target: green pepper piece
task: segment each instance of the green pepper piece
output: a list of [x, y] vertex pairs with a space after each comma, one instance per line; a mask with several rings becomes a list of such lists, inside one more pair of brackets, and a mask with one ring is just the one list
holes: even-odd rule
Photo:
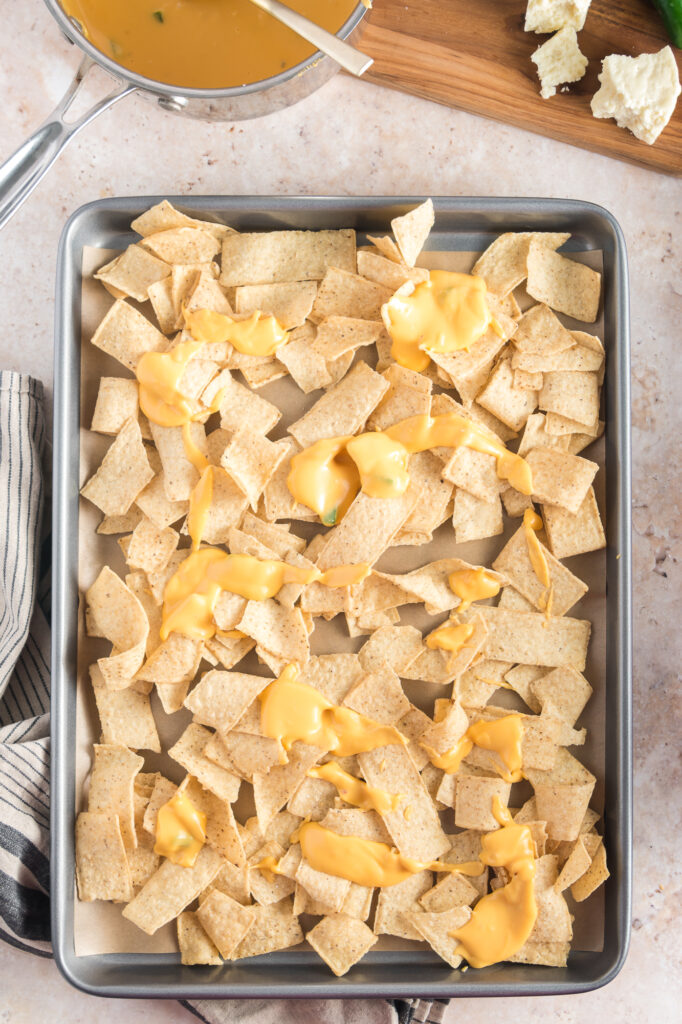
[[677, 48], [682, 48], [682, 0], [652, 0], [653, 4], [659, 12], [665, 25], [666, 29], [671, 40]]
[[163, 24], [164, 22], [164, 15], [162, 11], [158, 10], [153, 12], [153, 16], [159, 23]]

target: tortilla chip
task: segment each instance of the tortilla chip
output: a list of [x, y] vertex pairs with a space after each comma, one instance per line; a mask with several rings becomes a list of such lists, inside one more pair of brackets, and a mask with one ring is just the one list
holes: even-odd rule
[[193, 806], [206, 815], [206, 843], [215, 849], [228, 861], [238, 866], [244, 865], [246, 859], [236, 822], [230, 804], [204, 787], [193, 777], [187, 776], [180, 787], [188, 796]]
[[232, 960], [255, 956], [294, 946], [303, 941], [304, 936], [293, 910], [292, 898], [288, 897], [278, 903], [265, 906], [254, 906], [252, 910], [254, 919], [252, 925], [244, 938], [232, 953]]
[[[428, 270], [421, 268], [410, 267], [394, 259], [370, 250], [366, 251], [357, 252], [357, 268], [358, 274], [395, 291], [408, 281], [412, 281], [416, 284], [428, 280]], [[400, 255], [396, 248], [397, 258], [400, 261]]]
[[[425, 786], [404, 745], [393, 744], [360, 754], [359, 761], [364, 778], [369, 784], [382, 788], [395, 795], [400, 794], [403, 798], [399, 807], [395, 810], [385, 812], [381, 816], [396, 846], [403, 855], [424, 861], [436, 859], [449, 845]], [[404, 809], [410, 807], [409, 820], [404, 817]]]
[[111, 377], [101, 377], [97, 398], [90, 429], [93, 431], [109, 435], [116, 435], [128, 419], [138, 419], [139, 414], [138, 393], [137, 381], [125, 378]]
[[[571, 332], [567, 330], [550, 307], [541, 303], [525, 311], [519, 321], [517, 330], [513, 338], [513, 343], [516, 353], [513, 358], [513, 366], [520, 353], [527, 357], [532, 355], [546, 359], [555, 354], [576, 348], [576, 342]], [[518, 363], [527, 369], [538, 364]]]
[[197, 779], [203, 787], [209, 790], [222, 800], [232, 804], [237, 798], [241, 781], [237, 776], [214, 764], [206, 758], [203, 752], [212, 735], [210, 731], [195, 723], [191, 723], [176, 742], [168, 751], [168, 755], [184, 767], [186, 771]]
[[501, 297], [508, 295], [511, 291], [524, 281], [527, 275], [527, 262], [531, 241], [549, 250], [557, 250], [571, 235], [567, 233], [533, 232], [513, 232], [499, 235], [478, 259], [474, 265], [473, 273], [485, 279], [488, 290]]
[[292, 330], [286, 343], [278, 351], [278, 358], [288, 370], [293, 379], [302, 391], [307, 394], [331, 383], [331, 377], [324, 353], [315, 347], [316, 327], [309, 322], [305, 322], [302, 326]]
[[366, 320], [337, 315], [328, 317], [319, 324], [315, 338], [312, 344], [313, 349], [325, 359], [325, 363], [335, 360], [349, 353], [355, 353], [359, 348], [374, 344], [383, 329], [380, 323], [373, 323]]
[[169, 526], [161, 530], [149, 519], [143, 518], [131, 535], [126, 559], [131, 568], [149, 572], [162, 570], [168, 563], [179, 542], [179, 534]]
[[173, 797], [178, 787], [168, 779], [159, 774], [155, 781], [154, 786], [145, 810], [142, 825], [143, 829], [154, 837], [156, 832], [157, 817], [159, 809]]
[[191, 227], [183, 226], [165, 230], [144, 236], [141, 245], [166, 263], [175, 264], [209, 263], [220, 250], [220, 241], [202, 227]]
[[457, 873], [452, 873], [444, 875], [436, 885], [421, 896], [418, 901], [422, 908], [428, 912], [439, 913], [452, 910], [464, 906], [470, 906], [479, 896], [479, 892], [464, 875]]
[[302, 667], [301, 682], [311, 686], [320, 691], [332, 703], [337, 705], [341, 704], [358, 679], [363, 676], [363, 667], [357, 655], [339, 653], [312, 657], [306, 665]]
[[225, 287], [295, 281], [321, 280], [329, 266], [352, 272], [356, 270], [355, 249], [355, 232], [349, 229], [311, 231], [283, 231], [235, 234], [225, 237], [223, 242], [221, 284]]
[[433, 874], [429, 871], [422, 871], [410, 876], [402, 882], [392, 886], [380, 889], [374, 923], [374, 930], [377, 935], [388, 934], [411, 940], [421, 940], [421, 935], [408, 920], [406, 913], [421, 911], [418, 901], [421, 896], [432, 888]]
[[234, 434], [222, 455], [221, 464], [247, 497], [254, 512], [257, 510], [259, 498], [268, 482], [287, 453], [287, 447], [280, 442], [275, 443], [254, 432], [250, 426], [244, 426]]
[[127, 747], [133, 750], [146, 749], [160, 753], [160, 742], [148, 695], [139, 693], [131, 688], [120, 690], [111, 689], [105, 684], [98, 666], [93, 664], [90, 668], [90, 674], [102, 731], [102, 743], [106, 745], [118, 745]]
[[[513, 586], [539, 611], [547, 609], [548, 589], [537, 577], [530, 558], [525, 528], [521, 526], [511, 538], [492, 564], [493, 568], [506, 576]], [[588, 587], [550, 553], [540, 540], [537, 540], [548, 569], [551, 592], [551, 615], [562, 616], [587, 593]]]
[[489, 630], [483, 650], [486, 658], [530, 665], [557, 667], [563, 665], [571, 665], [579, 671], [584, 670], [591, 627], [590, 621], [564, 617], [547, 620], [543, 614], [529, 612], [519, 612], [479, 605], [477, 612], [486, 619]]
[[349, 892], [351, 883], [347, 879], [316, 870], [303, 858], [297, 867], [295, 875], [297, 883], [305, 889], [307, 894], [315, 901], [328, 908], [332, 912], [339, 912]]
[[[194, 678], [201, 659], [202, 650], [200, 641], [173, 631], [167, 639], [157, 646], [137, 674], [137, 679], [162, 685], [187, 684]], [[178, 707], [172, 710], [178, 710], [182, 705], [182, 698]]]
[[247, 708], [272, 680], [267, 677], [248, 675], [243, 673], [214, 670], [204, 674], [185, 701], [185, 705], [193, 713], [195, 721], [226, 733], [233, 729]]
[[240, 314], [251, 314], [257, 311], [266, 315], [274, 316], [285, 331], [303, 325], [312, 308], [317, 292], [317, 282], [308, 280], [255, 285], [246, 285], [235, 288], [235, 311]]
[[526, 460], [532, 472], [533, 499], [544, 504], [555, 505], [574, 514], [578, 513], [599, 467], [596, 463], [554, 448], [546, 447], [535, 447], [527, 454]]
[[172, 206], [169, 201], [164, 199], [160, 203], [156, 204], [132, 221], [131, 229], [144, 237], [149, 235], [179, 227], [195, 227], [209, 232], [219, 239], [232, 232], [232, 228], [215, 222], [195, 219], [182, 213]]
[[409, 266], [414, 266], [431, 230], [435, 219], [432, 200], [430, 198], [406, 214], [393, 219], [391, 223], [391, 228], [402, 257]]
[[566, 967], [570, 950], [570, 942], [535, 942], [527, 941], [518, 951], [509, 957], [509, 962], [558, 967]]
[[556, 557], [561, 559], [601, 549], [606, 546], [606, 540], [593, 487], [590, 487], [576, 514], [551, 505], [544, 505], [542, 510], [549, 546]]
[[341, 316], [381, 322], [381, 307], [391, 296], [392, 290], [358, 275], [336, 267], [329, 267], [321, 283], [309, 317], [312, 322], [318, 324], [331, 316]]
[[541, 409], [567, 418], [583, 425], [591, 425], [598, 422], [599, 408], [599, 388], [596, 373], [557, 371], [544, 374], [542, 389], [538, 397], [538, 404]]
[[105, 684], [112, 689], [125, 689], [130, 685], [144, 658], [149, 627], [146, 614], [140, 602], [118, 576], [105, 566], [86, 594], [86, 605], [97, 626], [97, 634], [109, 640], [113, 644], [112, 656], [98, 659], [98, 665]]
[[108, 515], [114, 516], [126, 514], [137, 496], [153, 477], [154, 473], [150, 466], [142, 439], [139, 425], [133, 417], [125, 421], [111, 446], [106, 453], [97, 471], [81, 489], [81, 494]]
[[346, 696], [343, 703], [364, 716], [386, 725], [394, 724], [410, 710], [410, 703], [404, 693], [398, 676], [389, 666], [385, 665], [374, 673], [368, 673], [359, 679]]
[[275, 600], [269, 599], [262, 601], [249, 601], [243, 616], [237, 625], [239, 630], [256, 641], [257, 644], [278, 658], [303, 663], [309, 659], [309, 645], [307, 629], [300, 608], [286, 608]]
[[134, 371], [142, 355], [148, 352], [164, 352], [168, 346], [168, 340], [140, 313], [126, 301], [119, 299], [111, 307], [98, 326], [91, 340], [92, 344], [119, 361], [129, 369]]
[[503, 806], [508, 804], [511, 786], [500, 778], [469, 774], [464, 769], [456, 775], [455, 810], [455, 823], [458, 828], [491, 831], [500, 827], [492, 811], [493, 797], [498, 796]]
[[482, 391], [476, 397], [476, 402], [513, 430], [518, 432], [538, 405], [538, 392], [525, 388], [518, 388], [515, 384], [514, 375], [510, 359], [501, 359], [496, 366]]
[[562, 667], [553, 670], [530, 684], [531, 689], [542, 708], [543, 712], [559, 718], [570, 726], [574, 725], [592, 694], [592, 687], [581, 673], [570, 667]]
[[165, 334], [170, 334], [175, 328], [177, 317], [172, 297], [172, 278], [169, 276], [149, 286], [148, 291], [148, 297], [151, 302], [152, 308], [157, 319], [159, 329]]
[[571, 895], [576, 902], [581, 902], [588, 898], [610, 875], [606, 863], [606, 851], [603, 843], [600, 843], [588, 869], [580, 878], [571, 885]]
[[447, 480], [483, 501], [493, 503], [497, 500], [500, 493], [500, 480], [497, 474], [496, 461], [494, 457], [467, 447], [463, 446], [456, 449], [450, 459], [442, 469], [442, 476]]
[[359, 492], [340, 524], [327, 534], [326, 543], [317, 561], [318, 568], [323, 571], [339, 565], [365, 563], [372, 566], [390, 545], [395, 535], [419, 501], [421, 492], [413, 480], [404, 494], [399, 497], [383, 499], [369, 497], [363, 491]]
[[325, 917], [310, 931], [306, 934], [306, 939], [338, 978], [345, 975], [352, 966], [360, 960], [377, 941], [376, 935], [364, 923], [345, 914], [334, 914]]
[[133, 243], [123, 253], [94, 273], [94, 278], [139, 302], [144, 302], [148, 297], [148, 288], [155, 283], [170, 276], [170, 268], [167, 263], [154, 257], [141, 246]]
[[161, 468], [157, 474], [143, 490], [137, 495], [136, 504], [148, 519], [155, 525], [158, 530], [162, 531], [186, 515], [189, 509], [189, 504], [187, 500], [171, 501], [166, 497], [166, 489], [165, 476]]
[[288, 755], [288, 762], [271, 767], [267, 772], [255, 772], [253, 778], [253, 788], [258, 824], [263, 836], [278, 812], [287, 803], [305, 777], [308, 770], [318, 761], [322, 754], [321, 749], [295, 741]]
[[528, 275], [526, 287], [529, 294], [539, 302], [543, 302], [556, 310], [581, 321], [593, 322], [597, 319], [601, 289], [601, 274], [582, 264], [562, 256], [551, 250], [531, 243], [527, 261]]
[[185, 911], [178, 916], [176, 924], [182, 965], [220, 965], [222, 961], [217, 949], [203, 928], [200, 922], [196, 912]]
[[289, 432], [303, 448], [308, 447], [323, 438], [357, 433], [389, 387], [387, 381], [363, 362], [359, 362], [343, 380], [324, 395], [299, 419], [289, 427]]
[[552, 769], [546, 770], [528, 769], [526, 773], [535, 793], [538, 817], [547, 822], [547, 829], [549, 837], [554, 840], [575, 840], [580, 833], [580, 828], [596, 782], [595, 777], [578, 761], [563, 748], [559, 747], [556, 753], [555, 765]]
[[406, 920], [413, 926], [439, 956], [453, 968], [459, 967], [463, 958], [456, 952], [460, 944], [458, 939], [452, 937], [451, 932], [464, 926], [472, 915], [469, 907], [461, 907], [456, 909], [438, 913], [407, 911], [405, 915]]
[[209, 846], [203, 846], [193, 866], [189, 869], [165, 859], [156, 872], [135, 897], [123, 910], [123, 916], [135, 924], [149, 935], [153, 935], [161, 927], [178, 916], [216, 876], [222, 866], [223, 858]]
[[110, 744], [93, 744], [94, 762], [90, 778], [88, 798], [88, 811], [115, 814], [118, 818], [122, 840], [126, 848], [134, 848], [137, 844], [134, 819], [133, 786], [135, 777], [144, 764], [144, 759], [123, 746]]
[[133, 897], [132, 881], [121, 833], [118, 816], [110, 811], [102, 813], [81, 812], [76, 819], [76, 875], [79, 899], [83, 901], [108, 900], [125, 903]]
[[499, 494], [493, 502], [484, 501], [462, 489], [457, 489], [455, 493], [454, 506], [452, 521], [454, 526], [456, 543], [460, 544], [470, 541], [483, 539], [501, 534], [503, 529], [502, 507]]

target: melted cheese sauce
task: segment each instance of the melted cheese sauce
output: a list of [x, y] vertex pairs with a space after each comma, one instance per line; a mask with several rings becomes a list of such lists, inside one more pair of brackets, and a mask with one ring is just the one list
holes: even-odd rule
[[185, 324], [197, 344], [220, 344], [228, 341], [239, 353], [255, 356], [272, 356], [288, 339], [288, 334], [275, 318], [256, 311], [248, 319], [236, 320], [227, 315], [204, 309], [200, 309], [189, 313], [185, 312]]
[[453, 571], [448, 578], [450, 588], [456, 596], [460, 598], [461, 604], [457, 607], [457, 612], [464, 612], [476, 601], [496, 596], [502, 588], [500, 584], [484, 567], [477, 567], [473, 569], [466, 568]]
[[469, 348], [485, 333], [493, 320], [487, 305], [485, 280], [477, 276], [441, 270], [431, 270], [427, 280], [418, 284], [410, 295], [395, 294], [384, 307], [388, 330], [392, 340], [391, 356], [401, 365], [418, 372], [424, 371], [430, 363], [430, 352], [446, 353]]
[[[178, 86], [214, 89], [254, 82], [277, 74], [310, 57], [316, 48], [245, 0], [90, 0], [61, 0], [65, 12], [79, 21], [88, 39], [103, 53], [125, 67], [154, 80]], [[288, 0], [287, 5], [334, 33], [339, 30], [356, 7], [356, 0]]]
[[162, 613], [161, 638], [165, 640], [172, 631], [199, 639], [209, 639], [216, 634], [214, 611], [221, 592], [227, 591], [253, 601], [261, 601], [275, 596], [285, 584], [318, 582], [328, 586], [345, 586], [362, 580], [369, 572], [368, 565], [342, 566], [323, 574], [317, 569], [305, 569], [272, 560], [261, 560], [253, 556], [241, 554], [230, 554], [219, 548], [205, 547], [191, 553], [180, 565], [166, 585]]
[[481, 968], [507, 959], [521, 948], [529, 937], [537, 918], [537, 906], [534, 893], [535, 859], [532, 835], [528, 826], [514, 824], [508, 810], [502, 806], [498, 796], [493, 801], [493, 809], [501, 828], [482, 836], [480, 860], [485, 865], [504, 868], [512, 875], [509, 884], [481, 898], [474, 908], [470, 919], [465, 925], [449, 934], [458, 941], [457, 951], [472, 967]]
[[470, 753], [474, 745], [496, 754], [504, 764], [504, 770], [499, 773], [506, 782], [518, 782], [524, 777], [522, 773], [523, 751], [523, 720], [521, 715], [513, 713], [498, 719], [473, 723], [466, 731], [454, 747], [444, 753], [440, 754], [425, 743], [420, 744], [426, 751], [433, 765], [451, 775], [457, 772], [463, 759]]
[[166, 804], [162, 805], [157, 814], [155, 852], [184, 867], [192, 867], [206, 840], [206, 815], [196, 808], [181, 787]]
[[[404, 493], [409, 484], [408, 455], [438, 447], [466, 447], [494, 456], [498, 475], [524, 494], [532, 492], [532, 476], [528, 463], [472, 421], [456, 413], [449, 413], [433, 417], [425, 415], [411, 417], [395, 424], [387, 430], [366, 433], [353, 437], [339, 437], [322, 439], [293, 457], [286, 485], [294, 498], [316, 512], [325, 525], [333, 525], [341, 520], [359, 490], [373, 497], [397, 497]], [[470, 579], [470, 587], [481, 591], [486, 581]]]
[[474, 632], [474, 626], [470, 623], [461, 624], [445, 625], [433, 631], [425, 640], [426, 646], [431, 649], [441, 649], [452, 653], [456, 653], [463, 649]]
[[315, 822], [306, 822], [298, 828], [298, 837], [304, 858], [314, 869], [369, 887], [386, 887], [398, 884], [412, 875], [424, 870], [463, 874], [473, 876], [481, 875], [483, 868], [479, 862], [452, 864], [438, 861], [422, 862], [404, 856], [386, 844], [357, 837], [340, 835]]
[[396, 810], [402, 798], [400, 795], [393, 795], [378, 787], [374, 787], [346, 772], [338, 763], [331, 761], [321, 765], [316, 766], [308, 770], [308, 776], [329, 782], [335, 786], [342, 800], [346, 803], [364, 810], [373, 810], [380, 814]]
[[343, 756], [365, 752], [385, 745], [408, 742], [395, 727], [382, 725], [346, 707], [333, 705], [321, 692], [312, 687], [300, 682], [300, 670], [296, 664], [291, 664], [258, 696], [261, 703], [261, 727], [264, 735], [277, 740], [287, 752], [297, 740]]

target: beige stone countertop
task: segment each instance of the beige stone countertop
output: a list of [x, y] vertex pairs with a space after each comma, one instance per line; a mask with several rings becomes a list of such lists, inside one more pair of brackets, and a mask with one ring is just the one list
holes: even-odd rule
[[[81, 204], [104, 196], [158, 194], [254, 194], [542, 196], [579, 198], [606, 206], [623, 226], [630, 257], [633, 376], [633, 503], [635, 658], [634, 663], [635, 877], [631, 952], [621, 975], [604, 990], [573, 997], [454, 1001], [446, 1012], [445, 1023], [490, 1024], [545, 1021], [585, 1024], [638, 1021], [672, 1024], [680, 1019], [682, 920], [680, 845], [682, 774], [679, 761], [682, 645], [679, 617], [682, 545], [682, 368], [680, 332], [682, 321], [682, 182], [425, 101], [338, 76], [316, 94], [285, 112], [245, 124], [212, 125], [178, 118], [135, 96], [125, 99], [82, 132], [0, 236], [0, 367], [23, 370], [51, 385], [54, 282], [57, 244], [64, 222]], [[78, 52], [64, 40], [41, 0], [0, 0], [0, 90], [3, 97], [1, 161], [52, 111], [78, 63]], [[25, 955], [0, 942], [0, 1022], [79, 1021], [182, 1024], [196, 1019], [178, 1003], [95, 1000], [67, 986], [52, 962]]]

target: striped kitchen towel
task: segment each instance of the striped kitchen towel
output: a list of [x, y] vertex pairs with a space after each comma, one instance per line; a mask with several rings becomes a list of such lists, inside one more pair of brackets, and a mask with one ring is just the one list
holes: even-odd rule
[[[14, 946], [48, 958], [51, 954], [49, 908], [49, 814], [50, 574], [49, 512], [44, 512], [46, 481], [46, 447], [42, 384], [27, 376], [0, 370], [0, 506], [5, 509], [0, 518], [0, 938]], [[206, 1024], [387, 1024], [441, 1024], [446, 1002], [419, 1000], [201, 1000], [181, 1005]]]

